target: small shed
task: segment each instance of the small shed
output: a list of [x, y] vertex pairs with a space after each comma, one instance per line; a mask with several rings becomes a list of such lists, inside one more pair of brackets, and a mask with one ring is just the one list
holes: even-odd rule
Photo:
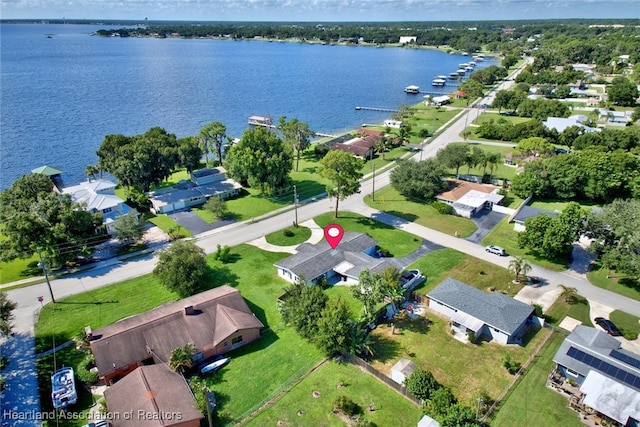
[[392, 367], [391, 372], [391, 378], [398, 383], [402, 385], [407, 378], [419, 367], [410, 360], [402, 358]]
[[440, 427], [439, 423], [428, 415], [424, 415], [420, 420], [417, 425], [417, 427]]

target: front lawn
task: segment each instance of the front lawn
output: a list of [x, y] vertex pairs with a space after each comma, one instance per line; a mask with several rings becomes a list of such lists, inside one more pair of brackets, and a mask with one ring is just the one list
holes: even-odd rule
[[625, 335], [627, 331], [637, 335], [640, 334], [640, 318], [637, 317], [619, 310], [615, 310], [610, 314], [609, 318]]
[[292, 226], [266, 235], [265, 238], [268, 243], [279, 246], [289, 246], [298, 245], [304, 242], [310, 238], [312, 233], [309, 228], [300, 226], [296, 227]]
[[[512, 152], [513, 148], [509, 146], [499, 146], [475, 144], [470, 144], [463, 142], [456, 142], [452, 144], [462, 145], [463, 144], [471, 145], [470, 149], [476, 147], [487, 153], [496, 153], [500, 155], [502, 159], [493, 173], [492, 178], [512, 181], [517, 173], [517, 168], [506, 165], [503, 160], [504, 160], [505, 155]], [[490, 171], [489, 166], [483, 168], [482, 164], [470, 169], [465, 165], [464, 165], [458, 169], [460, 174], [468, 174], [482, 177], [485, 173], [489, 175]], [[448, 171], [452, 177], [455, 177], [455, 168], [449, 168]]]
[[407, 268], [414, 269], [419, 269], [428, 280], [413, 290], [417, 293], [425, 295], [446, 278], [451, 277], [469, 285], [485, 291], [490, 288], [494, 288], [499, 292], [504, 292], [511, 296], [515, 295], [524, 285], [511, 283], [514, 275], [507, 270], [450, 248], [434, 251], [422, 257]]
[[[565, 338], [561, 333], [554, 332], [551, 337], [545, 344], [523, 376], [510, 392], [499, 408], [490, 425], [497, 427], [507, 427], [524, 425], [537, 426], [551, 426], [576, 427], [585, 426], [580, 421], [576, 412], [568, 408], [568, 397], [550, 389], [545, 386], [549, 374], [554, 367], [553, 357]], [[544, 330], [540, 335], [548, 331]]]
[[526, 249], [523, 249], [518, 246], [518, 232], [514, 231], [513, 224], [508, 222], [509, 218], [507, 215], [483, 238], [482, 245], [497, 245], [503, 247], [509, 256], [522, 256], [529, 262], [554, 271], [561, 271], [565, 270], [569, 260], [568, 259], [558, 260], [549, 260], [532, 253]]
[[0, 262], [0, 284], [4, 284], [37, 276], [42, 276], [43, 274], [42, 270], [37, 266], [38, 262], [38, 258], [36, 253], [29, 258], [20, 258], [10, 261], [6, 261]]
[[373, 377], [363, 372], [356, 365], [327, 362], [294, 387], [281, 398], [266, 408], [245, 424], [249, 426], [301, 425], [314, 426], [344, 426], [345, 422], [332, 411], [335, 398], [341, 395], [347, 396], [362, 408], [362, 419], [378, 426], [406, 426], [415, 425], [420, 419], [422, 415], [420, 408]]
[[171, 218], [165, 214], [160, 214], [156, 215], [151, 213], [146, 213], [144, 217], [148, 221], [157, 226], [161, 229], [168, 234], [177, 228], [179, 231], [179, 237], [190, 237], [192, 234], [185, 228], [180, 225]]
[[558, 298], [544, 314], [546, 321], [551, 324], [556, 326], [567, 316], [580, 321], [582, 325], [593, 327], [593, 326], [590, 316], [590, 306], [588, 300], [578, 295], [572, 301], [564, 302], [562, 298]]
[[400, 258], [405, 256], [416, 250], [422, 244], [422, 239], [404, 231], [396, 229], [395, 227], [381, 223], [370, 218], [365, 217], [355, 213], [340, 211], [337, 219], [333, 219], [333, 213], [323, 214], [313, 219], [319, 226], [323, 228], [332, 223], [336, 223], [342, 226], [345, 232], [351, 231], [365, 233], [375, 239], [382, 248], [388, 250], [392, 257]]
[[474, 233], [478, 229], [471, 220], [453, 215], [444, 215], [435, 210], [430, 204], [417, 201], [410, 200], [399, 193], [390, 185], [376, 191], [375, 200], [368, 196], [364, 198], [365, 203], [371, 207], [430, 228], [437, 230], [450, 235], [455, 235], [457, 231], [459, 237], [466, 237]]
[[600, 262], [596, 261], [592, 268], [587, 274], [588, 280], [594, 285], [625, 296], [640, 301], [640, 280], [621, 274], [617, 273], [602, 266]]
[[503, 359], [507, 353], [516, 361], [523, 363], [544, 337], [544, 331], [538, 331], [527, 343], [525, 347], [514, 345], [505, 346], [495, 343], [482, 342], [478, 344], [465, 344], [452, 337], [450, 331], [450, 321], [428, 313], [428, 324], [422, 316], [414, 320], [407, 318], [394, 318], [394, 334], [390, 325], [383, 324], [377, 327], [372, 333], [373, 366], [390, 376], [391, 368], [400, 358], [409, 358], [420, 367], [431, 372], [439, 382], [450, 389], [458, 400], [473, 408], [477, 405], [476, 398], [484, 391], [494, 400], [513, 378], [502, 365]]

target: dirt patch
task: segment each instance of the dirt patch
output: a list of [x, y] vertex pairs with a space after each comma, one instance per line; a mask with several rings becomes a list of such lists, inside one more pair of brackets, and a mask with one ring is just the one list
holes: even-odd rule
[[315, 390], [312, 392], [312, 396], [317, 399], [318, 398], [319, 398], [321, 394], [320, 393], [319, 391]]

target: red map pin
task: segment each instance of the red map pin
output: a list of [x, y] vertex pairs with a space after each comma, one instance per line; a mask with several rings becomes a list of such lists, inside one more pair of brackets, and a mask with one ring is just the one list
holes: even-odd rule
[[324, 228], [324, 235], [331, 248], [334, 249], [338, 246], [344, 235], [344, 230], [340, 225], [336, 224], [331, 224]]

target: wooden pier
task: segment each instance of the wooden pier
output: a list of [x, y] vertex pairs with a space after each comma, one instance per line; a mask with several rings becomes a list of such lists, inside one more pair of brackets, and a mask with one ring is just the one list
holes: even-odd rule
[[[277, 129], [276, 125], [272, 124], [271, 120], [267, 120], [264, 118], [265, 120], [256, 120], [257, 116], [253, 116], [249, 118], [248, 123], [249, 125], [266, 127], [270, 129]], [[330, 134], [319, 132], [314, 132], [314, 136], [327, 137], [337, 137], [337, 135]]]
[[358, 110], [376, 111], [383, 112], [388, 112], [397, 113], [398, 111], [399, 110], [381, 108], [371, 107], [366, 107], [356, 106], [355, 109]]

